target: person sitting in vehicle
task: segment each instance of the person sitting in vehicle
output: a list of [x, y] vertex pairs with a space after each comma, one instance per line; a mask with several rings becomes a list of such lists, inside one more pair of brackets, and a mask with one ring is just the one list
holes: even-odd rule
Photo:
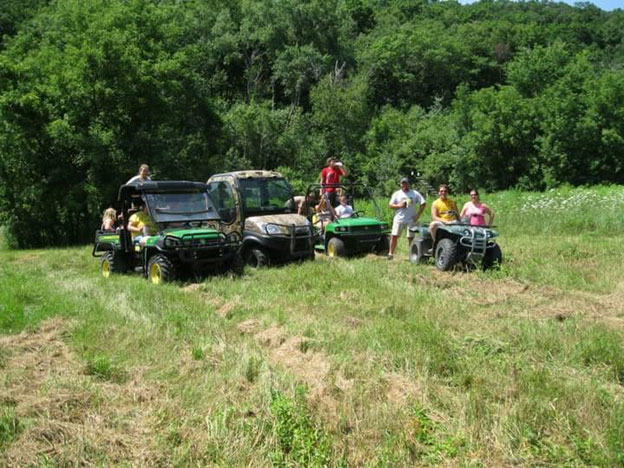
[[[480, 201], [479, 194], [477, 189], [472, 189], [470, 192], [471, 201], [464, 204], [460, 214], [460, 218], [467, 217], [471, 225], [476, 226], [484, 226], [491, 227], [495, 216], [493, 211], [485, 204]], [[487, 213], [489, 220], [486, 223], [485, 217]]]
[[344, 195], [339, 195], [339, 205], [335, 209], [336, 214], [338, 218], [348, 218], [354, 215], [354, 211], [351, 205], [347, 204], [347, 197]]
[[132, 239], [135, 244], [144, 245], [149, 236], [156, 235], [158, 228], [147, 212], [147, 205], [143, 204], [141, 210], [131, 215], [128, 222], [128, 229], [131, 233]]
[[313, 224], [318, 225], [316, 226], [324, 233], [325, 225], [327, 224], [337, 217], [334, 209], [331, 205], [327, 196], [323, 195], [320, 200], [319, 204], [315, 208], [315, 213], [313, 216]]
[[431, 213], [432, 221], [429, 227], [431, 236], [435, 243], [437, 228], [445, 224], [457, 223], [459, 218], [459, 214], [456, 203], [448, 197], [449, 189], [447, 185], [443, 184], [438, 188], [439, 198], [432, 203]]
[[115, 231], [116, 227], [116, 210], [113, 208], [107, 208], [104, 212], [102, 217], [102, 221], [100, 229], [103, 231]]

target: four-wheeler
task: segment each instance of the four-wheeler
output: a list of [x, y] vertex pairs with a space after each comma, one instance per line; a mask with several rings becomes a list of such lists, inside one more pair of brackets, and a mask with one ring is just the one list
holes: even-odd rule
[[[379, 254], [386, 254], [389, 247], [389, 228], [387, 223], [382, 220], [380, 211], [370, 191], [366, 185], [358, 183], [342, 183], [338, 184], [313, 184], [308, 187], [304, 202], [307, 206], [310, 220], [316, 229], [315, 251], [324, 252], [330, 257], [340, 257], [372, 252]], [[310, 205], [319, 201], [320, 197], [328, 197], [322, 191], [328, 188], [333, 188], [346, 197], [349, 205], [353, 208], [354, 212], [350, 217], [342, 218], [333, 218], [326, 221], [317, 220]], [[362, 205], [367, 209], [358, 211], [355, 204], [358, 198], [363, 201]]]
[[[107, 278], [110, 274], [139, 270], [154, 283], [169, 281], [191, 274], [201, 275], [211, 271], [231, 271], [236, 274], [241, 274], [244, 265], [240, 256], [241, 237], [235, 232], [224, 233], [221, 229], [221, 218], [208, 192], [208, 186], [204, 183], [184, 181], [150, 181], [145, 183], [121, 185], [118, 194], [118, 207], [121, 214], [119, 227], [116, 232], [97, 231], [92, 255], [100, 258], [100, 269], [103, 276]], [[133, 241], [128, 226], [130, 216], [144, 206], [148, 209], [147, 213], [158, 227], [158, 232], [147, 233], [142, 242]]]
[[224, 229], [228, 232], [239, 232], [242, 238], [242, 255], [248, 265], [255, 268], [277, 263], [298, 260], [314, 259], [313, 240], [313, 231], [310, 223], [305, 217], [298, 214], [291, 187], [285, 178], [279, 172], [259, 170], [248, 170], [213, 175], [208, 179], [209, 192], [217, 207], [218, 212], [226, 225]]
[[430, 257], [434, 257], [436, 266], [443, 271], [447, 271], [460, 264], [470, 267], [480, 263], [483, 270], [499, 267], [502, 262], [502, 251], [494, 239], [498, 236], [498, 232], [488, 227], [482, 226], [475, 226], [465, 223], [451, 223], [438, 227], [436, 233], [436, 239], [434, 243], [429, 231], [429, 226], [415, 226], [410, 230], [419, 234], [414, 238], [410, 246], [409, 258], [411, 263], [419, 264], [429, 262]]

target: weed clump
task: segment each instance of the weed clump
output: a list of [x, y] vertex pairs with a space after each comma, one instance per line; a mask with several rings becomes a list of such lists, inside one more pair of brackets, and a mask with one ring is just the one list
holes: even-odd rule
[[100, 355], [98, 355], [88, 358], [85, 371], [85, 375], [90, 375], [98, 378], [104, 380], [119, 383], [126, 381], [126, 372], [122, 369], [114, 364], [111, 360], [104, 356]]
[[13, 441], [19, 434], [22, 430], [22, 425], [13, 408], [8, 407], [0, 407], [0, 449], [2, 449]]
[[289, 398], [276, 390], [272, 391], [271, 398], [271, 412], [273, 419], [273, 431], [277, 439], [278, 446], [272, 455], [274, 464], [281, 467], [292, 466], [318, 467], [336, 465], [332, 460], [332, 448], [329, 435], [323, 430], [319, 423], [314, 421], [305, 403], [305, 391], [304, 387], [297, 387], [294, 398]]

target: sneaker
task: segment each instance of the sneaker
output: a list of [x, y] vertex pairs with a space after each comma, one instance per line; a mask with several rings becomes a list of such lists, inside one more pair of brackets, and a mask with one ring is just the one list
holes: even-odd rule
[[394, 256], [393, 254], [388, 254], [387, 256], [387, 260], [393, 260]]

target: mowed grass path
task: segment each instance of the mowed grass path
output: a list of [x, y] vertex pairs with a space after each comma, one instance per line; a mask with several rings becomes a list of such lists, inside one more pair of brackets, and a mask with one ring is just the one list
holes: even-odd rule
[[616, 466], [624, 464], [624, 254], [620, 246], [624, 192], [616, 186], [590, 189], [564, 189], [546, 194], [500, 193], [483, 199], [497, 209], [505, 264], [501, 272], [441, 273], [432, 266], [409, 265], [404, 239], [394, 262], [373, 256], [332, 262], [320, 257], [314, 262], [248, 272], [243, 278], [213, 277], [202, 282], [153, 286], [137, 275], [101, 279], [89, 247], [28, 251], [0, 251], [0, 462], [9, 466], [106, 465], [145, 466], [537, 466]]

